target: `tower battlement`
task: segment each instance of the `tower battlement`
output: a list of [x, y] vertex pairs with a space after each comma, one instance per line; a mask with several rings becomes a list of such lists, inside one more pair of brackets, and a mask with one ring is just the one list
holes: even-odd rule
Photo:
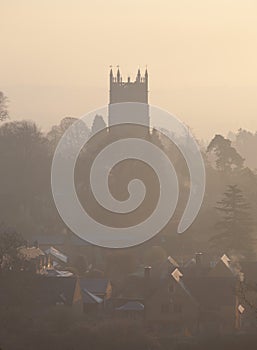
[[148, 104], [148, 73], [146, 69], [144, 76], [141, 75], [140, 68], [138, 71], [135, 81], [131, 81], [130, 77], [128, 77], [127, 81], [123, 81], [119, 68], [115, 77], [111, 68], [110, 73], [110, 104], [114, 103], [131, 102], [135, 102], [144, 103]]
[[[109, 80], [110, 78], [109, 112], [109, 118], [108, 122], [109, 126], [118, 124], [124, 120], [125, 116], [129, 119], [130, 123], [136, 123], [137, 121], [141, 121], [143, 125], [149, 125], [149, 116], [148, 93], [148, 73], [145, 69], [145, 74], [142, 76], [139, 68], [138, 70], [135, 81], [131, 81], [130, 77], [128, 77], [127, 81], [123, 81], [119, 68], [115, 77], [111, 68], [110, 73]], [[130, 106], [126, 105], [126, 107], [116, 104], [125, 103], [127, 102], [131, 102], [136, 104]]]

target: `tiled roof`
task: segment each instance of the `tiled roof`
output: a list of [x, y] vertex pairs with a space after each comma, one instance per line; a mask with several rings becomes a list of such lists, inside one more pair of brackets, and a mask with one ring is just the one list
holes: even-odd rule
[[121, 306], [117, 308], [116, 307], [116, 311], [143, 311], [144, 309], [144, 305], [141, 303], [137, 301], [130, 301]]
[[182, 281], [189, 292], [201, 305], [208, 306], [226, 306], [233, 305], [235, 301], [234, 299], [236, 294], [235, 285], [235, 278], [233, 277], [198, 277], [194, 278], [194, 277], [187, 276], [186, 278], [182, 277]]
[[86, 289], [84, 288], [82, 291], [82, 293], [83, 303], [90, 304], [101, 304], [103, 301], [103, 299], [99, 297], [98, 297], [92, 293], [91, 293]]
[[[52, 278], [37, 275], [32, 278], [30, 277], [24, 277], [19, 275], [14, 284], [13, 278], [3, 280], [0, 286], [0, 300], [1, 304], [10, 305], [36, 305], [53, 306], [59, 303], [62, 303], [66, 305], [72, 305], [77, 279], [74, 277], [50, 277]], [[15, 288], [15, 284], [18, 284], [19, 288]]]
[[49, 254], [53, 256], [63, 262], [66, 263], [68, 262], [68, 257], [64, 254], [55, 248], [51, 246], [51, 247], [44, 252], [47, 254]]
[[108, 279], [100, 278], [83, 278], [81, 279], [80, 280], [80, 285], [82, 290], [86, 289], [88, 291], [96, 295], [103, 295], [107, 292], [106, 291], [109, 281]]
[[47, 276], [48, 277], [70, 277], [75, 275], [72, 272], [68, 271], [62, 271], [51, 268], [47, 269], [46, 269], [43, 274]]

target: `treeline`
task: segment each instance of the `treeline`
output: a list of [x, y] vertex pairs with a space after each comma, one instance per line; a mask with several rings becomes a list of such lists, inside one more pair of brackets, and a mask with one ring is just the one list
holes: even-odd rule
[[[33, 121], [9, 121], [2, 124], [0, 128], [0, 222], [7, 226], [12, 226], [28, 240], [33, 241], [33, 235], [44, 234], [56, 234], [63, 233], [67, 228], [60, 218], [54, 204], [51, 191], [51, 165], [54, 152], [59, 140], [65, 131], [76, 119], [72, 118], [64, 118], [59, 125], [53, 126], [48, 133], [43, 133]], [[178, 150], [168, 144], [157, 133], [152, 136], [153, 140], [163, 147], [175, 165], [178, 172], [181, 189], [182, 204], [176, 212], [175, 217], [157, 238], [169, 253], [182, 256], [188, 255], [198, 250], [209, 250], [214, 249], [210, 239], [218, 233], [216, 224], [221, 218], [219, 212], [215, 210], [216, 202], [221, 200], [228, 185], [236, 185], [241, 192], [248, 207], [247, 215], [254, 217], [257, 207], [257, 176], [254, 170], [246, 165], [252, 163], [255, 155], [254, 147], [244, 145], [254, 145], [253, 139], [256, 140], [256, 135], [249, 136], [249, 133], [241, 130], [232, 141], [220, 135], [214, 136], [207, 149], [201, 149], [206, 167], [206, 192], [202, 208], [195, 222], [184, 235], [177, 236], [176, 231], [178, 221], [181, 217], [188, 194], [188, 189], [190, 182], [184, 161], [180, 158]], [[83, 161], [87, 158], [93, 158], [94, 152], [92, 146], [82, 153], [82, 161], [76, 170], [77, 189], [82, 189], [81, 201], [87, 197], [87, 189], [80, 184], [88, 173], [88, 162]], [[96, 116], [93, 126], [96, 130], [103, 125], [104, 121], [100, 116]], [[251, 237], [255, 237], [257, 230], [257, 225], [252, 219], [251, 230]], [[255, 249], [254, 239], [251, 243], [254, 251]], [[126, 176], [128, 168], [122, 173]], [[71, 142], [76, 142], [75, 136]], [[123, 177], [119, 173], [119, 178]], [[244, 240], [243, 235], [240, 239]]]
[[257, 159], [255, 153], [257, 149], [257, 132], [253, 133], [249, 131], [243, 129], [239, 129], [237, 133], [232, 133], [231, 131], [228, 135], [228, 137], [232, 142], [232, 144], [237, 150], [245, 160], [245, 165], [252, 169], [256, 172], [257, 168]]

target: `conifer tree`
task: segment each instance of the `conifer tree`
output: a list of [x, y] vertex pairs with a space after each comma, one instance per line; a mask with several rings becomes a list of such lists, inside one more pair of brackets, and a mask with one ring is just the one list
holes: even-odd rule
[[217, 202], [216, 210], [221, 214], [221, 219], [215, 226], [218, 232], [218, 233], [211, 238], [211, 245], [221, 253], [240, 254], [248, 258], [252, 258], [254, 254], [253, 240], [252, 236], [253, 226], [253, 220], [251, 216], [251, 209], [249, 204], [245, 199], [242, 192], [237, 185], [229, 185], [223, 195], [223, 198]]

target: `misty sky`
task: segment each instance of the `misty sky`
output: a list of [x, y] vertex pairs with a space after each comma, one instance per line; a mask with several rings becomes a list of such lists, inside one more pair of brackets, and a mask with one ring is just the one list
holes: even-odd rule
[[257, 0], [109, 0], [0, 0], [0, 45], [1, 49], [0, 64], [0, 87], [10, 99], [11, 119], [33, 119], [45, 130], [65, 116], [79, 116], [108, 103], [108, 77], [109, 65], [120, 65], [124, 78], [130, 75], [133, 79], [139, 66], [144, 70], [147, 63], [149, 72], [150, 88], [150, 103], [164, 108], [178, 116], [188, 125], [199, 138], [209, 138], [215, 133], [224, 133], [241, 127], [257, 131]]

